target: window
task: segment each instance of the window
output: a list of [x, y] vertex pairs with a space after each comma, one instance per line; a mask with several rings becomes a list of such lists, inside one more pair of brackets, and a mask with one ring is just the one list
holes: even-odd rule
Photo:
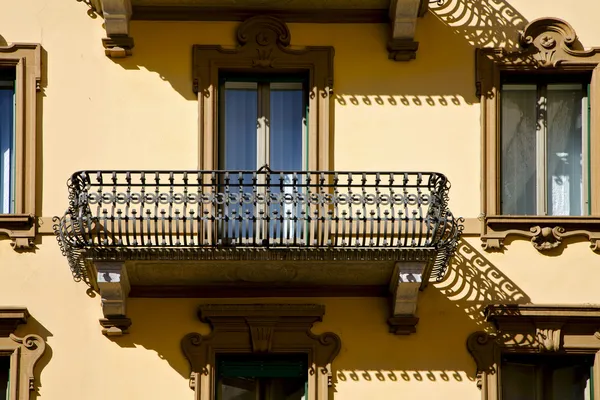
[[31, 391], [35, 390], [34, 367], [45, 351], [45, 341], [38, 335], [30, 334], [21, 338], [14, 335], [15, 330], [19, 324], [26, 324], [29, 314], [26, 308], [10, 307], [0, 307], [0, 400], [29, 400]]
[[[257, 194], [292, 195], [292, 190], [303, 190], [295, 184], [303, 184], [304, 176], [293, 173], [307, 170], [308, 143], [306, 79], [301, 75], [276, 74], [250, 76], [223, 74], [221, 82], [219, 117], [220, 132], [219, 137], [219, 169], [234, 171], [256, 171], [267, 166], [272, 170], [284, 171], [283, 175], [277, 174], [272, 175], [269, 182], [265, 182], [265, 175], [258, 175], [259, 187], [252, 187], [252, 173], [244, 174], [242, 182], [245, 187], [234, 183], [227, 190], [232, 193], [243, 191], [245, 195], [251, 195], [254, 190], [258, 190]], [[303, 225], [293, 220], [295, 215], [300, 215], [300, 204], [268, 201], [262, 211], [272, 220], [255, 229], [251, 216], [258, 216], [256, 207], [261, 205], [247, 204], [222, 211], [232, 219], [222, 223], [221, 238], [229, 237], [233, 240], [244, 240], [247, 236], [260, 240], [270, 240], [275, 241], [283, 236], [288, 240], [305, 240]], [[278, 216], [282, 217], [284, 221], [278, 221]], [[234, 176], [233, 182], [237, 182]]]
[[37, 44], [16, 43], [0, 49], [0, 235], [8, 235], [13, 241], [13, 248], [18, 249], [27, 248], [33, 245], [36, 232], [36, 155], [37, 149], [36, 136], [39, 98], [38, 93], [41, 76], [41, 47]]
[[216, 390], [216, 400], [307, 400], [308, 371], [307, 356], [290, 354], [288, 355], [265, 355], [261, 356], [245, 355], [217, 355], [216, 377], [217, 381]]
[[9, 393], [10, 385], [9, 373], [10, 367], [10, 357], [6, 356], [0, 356], [0, 400], [10, 400], [9, 396], [10, 392]]
[[536, 250], [543, 252], [558, 248], [566, 238], [587, 239], [593, 251], [600, 252], [600, 196], [595, 195], [600, 187], [600, 48], [584, 49], [572, 27], [566, 22], [556, 18], [542, 18], [530, 22], [520, 35], [519, 47], [509, 51], [504, 48], [482, 48], [476, 50], [476, 93], [481, 102], [482, 158], [481, 206], [482, 244], [485, 250], [503, 250], [507, 237], [528, 237]]
[[518, 83], [518, 78], [509, 79], [502, 85], [501, 102], [501, 214], [506, 215], [532, 215], [577, 216], [590, 214], [589, 165], [589, 145], [588, 100], [589, 84], [578, 79], [553, 75], [537, 83], [528, 82], [527, 76], [521, 77], [525, 83]]
[[200, 118], [200, 143], [199, 156], [201, 169], [210, 170], [219, 168], [255, 170], [268, 163], [271, 169], [329, 170], [329, 152], [333, 74], [333, 48], [324, 46], [290, 47], [291, 35], [286, 24], [276, 18], [268, 16], [255, 16], [239, 25], [236, 33], [237, 45], [235, 49], [212, 45], [195, 45], [193, 51], [193, 89], [198, 95]]
[[182, 339], [181, 347], [191, 366], [191, 386], [195, 391], [198, 400], [329, 400], [329, 388], [333, 361], [339, 352], [341, 345], [340, 339], [335, 333], [327, 332], [317, 335], [311, 332], [313, 324], [322, 320], [325, 310], [324, 306], [312, 304], [207, 304], [199, 306], [198, 317], [202, 322], [210, 324], [212, 332], [206, 336], [191, 332]]
[[14, 68], [0, 68], [0, 214], [9, 214], [14, 212], [15, 206], [15, 136], [15, 79], [16, 77]]
[[491, 330], [472, 333], [467, 340], [467, 348], [474, 359], [477, 369], [477, 383], [482, 391], [482, 399], [491, 400], [591, 400], [600, 398], [600, 387], [595, 380], [600, 374], [600, 367], [597, 362], [600, 358], [600, 341], [597, 337], [597, 327], [600, 322], [600, 307], [588, 306], [550, 306], [526, 304], [522, 305], [488, 305], [485, 310], [486, 319]]
[[594, 361], [592, 356], [565, 355], [551, 356], [538, 354], [534, 355], [509, 354], [503, 357], [501, 366], [502, 372], [502, 400], [592, 400], [592, 374]]

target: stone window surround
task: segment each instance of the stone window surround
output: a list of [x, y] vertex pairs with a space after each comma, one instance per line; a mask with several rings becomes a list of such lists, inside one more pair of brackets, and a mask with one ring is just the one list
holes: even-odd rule
[[38, 94], [40, 90], [41, 70], [41, 48], [40, 44], [15, 43], [5, 47], [0, 47], [0, 67], [14, 67], [16, 71], [16, 84], [15, 88], [16, 100], [16, 125], [16, 139], [15, 143], [16, 153], [16, 169], [15, 212], [11, 214], [0, 214], [0, 235], [8, 235], [15, 249], [24, 249], [32, 247], [36, 234], [36, 150], [37, 110]]
[[310, 110], [308, 123], [309, 136], [308, 151], [309, 155], [308, 170], [330, 170], [330, 139], [333, 120], [331, 113], [333, 88], [333, 64], [334, 48], [327, 46], [313, 46], [298, 48], [290, 46], [291, 38], [290, 32], [286, 24], [280, 20], [270, 16], [256, 16], [248, 19], [239, 25], [236, 33], [237, 43], [236, 48], [228, 48], [217, 45], [194, 45], [193, 50], [193, 90], [198, 96], [200, 146], [199, 151], [200, 169], [210, 170], [218, 169], [218, 140], [219, 134], [218, 113], [219, 71], [225, 70], [230, 71], [267, 73], [296, 72], [309, 72], [308, 105]]
[[539, 252], [558, 248], [567, 237], [583, 237], [589, 240], [593, 251], [600, 252], [600, 196], [592, 196], [591, 215], [578, 217], [500, 215], [500, 116], [501, 74], [505, 72], [533, 72], [537, 74], [592, 73], [591, 88], [591, 139], [589, 144], [591, 169], [590, 190], [594, 193], [600, 186], [600, 66], [600, 48], [583, 50], [572, 27], [566, 22], [557, 18], [540, 18], [529, 23], [520, 34], [520, 47], [512, 52], [501, 48], [476, 49], [476, 83], [477, 95], [480, 99], [482, 118], [482, 198], [481, 233], [482, 245], [485, 250], [503, 250], [506, 237], [513, 236], [530, 238], [533, 245]]
[[198, 314], [200, 321], [210, 324], [212, 331], [207, 335], [192, 333], [185, 336], [181, 342], [182, 349], [191, 366], [190, 386], [195, 392], [195, 400], [213, 400], [215, 391], [215, 362], [217, 354], [230, 353], [243, 354], [288, 353], [306, 354], [308, 358], [308, 400], [325, 400], [330, 398], [329, 389], [332, 375], [331, 364], [341, 349], [341, 340], [335, 333], [327, 332], [317, 335], [310, 331], [314, 323], [322, 320], [326, 308], [321, 305], [309, 304], [207, 304], [199, 307]]
[[0, 356], [8, 356], [11, 358], [10, 363], [9, 378], [12, 383], [10, 387], [9, 400], [29, 400], [31, 391], [35, 390], [34, 368], [36, 363], [44, 353], [45, 349], [45, 342], [40, 336], [32, 334], [20, 338], [13, 334], [18, 325], [26, 323], [29, 316], [28, 309], [21, 307], [0, 307]]
[[[600, 382], [600, 306], [548, 305], [489, 305], [485, 311], [486, 320], [494, 324], [495, 332], [480, 331], [472, 333], [467, 340], [467, 348], [477, 365], [477, 384], [481, 391], [481, 400], [501, 400], [502, 377], [500, 368], [502, 354], [546, 354], [551, 353], [591, 355], [595, 356], [592, 377], [595, 382]], [[594, 398], [600, 397], [600, 385], [594, 385]]]

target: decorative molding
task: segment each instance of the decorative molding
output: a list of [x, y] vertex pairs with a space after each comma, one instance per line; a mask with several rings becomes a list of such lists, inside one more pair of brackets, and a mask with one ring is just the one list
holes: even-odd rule
[[126, 316], [126, 302], [130, 291], [130, 287], [126, 268], [124, 262], [105, 262], [102, 261], [94, 263], [97, 273], [96, 283], [100, 294], [104, 318], [99, 321], [103, 328], [103, 334], [110, 336], [118, 336], [126, 333], [132, 322]]
[[34, 334], [30, 334], [23, 337], [17, 337], [13, 333], [17, 325], [26, 323], [29, 316], [29, 313], [26, 308], [12, 307], [0, 307], [0, 356], [10, 356], [10, 368], [9, 366], [11, 386], [9, 387], [8, 398], [16, 400], [29, 400], [31, 392], [35, 390], [34, 368], [37, 362], [43, 354], [45, 350], [45, 341], [39, 336]]
[[390, 37], [387, 44], [388, 58], [395, 61], [408, 61], [416, 58], [416, 54], [419, 44], [414, 41], [418, 17], [422, 17], [428, 9], [428, 0], [391, 0], [389, 8], [390, 26]]
[[[501, 366], [501, 355], [508, 353], [533, 354], [559, 351], [566, 354], [600, 354], [600, 341], [597, 336], [600, 325], [600, 306], [595, 305], [585, 306], [553, 305], [513, 305], [489, 305], [485, 311], [486, 320], [494, 324], [495, 332], [475, 332], [468, 337], [466, 345], [477, 366], [477, 385], [482, 391], [482, 400], [497, 400], [501, 384], [499, 370]], [[600, 366], [594, 365], [594, 374], [600, 373]], [[600, 388], [595, 388], [594, 396], [600, 393]]]
[[41, 103], [39, 93], [41, 91], [42, 67], [41, 45], [33, 43], [14, 43], [8, 46], [0, 47], [0, 67], [14, 68], [16, 73], [15, 112], [15, 143], [23, 145], [15, 148], [15, 201], [14, 213], [0, 215], [0, 236], [7, 235], [12, 241], [11, 246], [16, 250], [33, 250], [36, 233], [35, 215], [36, 211], [36, 155], [38, 107]]
[[312, 333], [311, 329], [314, 323], [322, 320], [325, 310], [324, 306], [311, 304], [211, 304], [199, 306], [198, 316], [201, 321], [210, 324], [212, 331], [209, 335], [190, 333], [183, 338], [181, 343], [183, 352], [190, 363], [191, 371], [190, 387], [195, 391], [197, 400], [212, 400], [214, 394], [213, 387], [216, 356], [220, 353], [304, 353], [309, 357], [308, 366], [314, 365], [316, 371], [309, 367], [309, 388], [314, 388], [315, 392], [308, 395], [310, 399], [323, 400], [328, 399], [328, 389], [331, 373], [331, 364], [341, 349], [340, 339], [335, 333], [328, 332], [318, 335]]
[[313, 170], [329, 170], [329, 146], [332, 122], [331, 115], [333, 84], [333, 64], [334, 48], [329, 46], [311, 46], [299, 48], [290, 45], [292, 40], [289, 30], [284, 22], [271, 16], [256, 16], [246, 20], [238, 26], [236, 35], [237, 45], [234, 49], [215, 45], [197, 45], [193, 46], [192, 88], [198, 95], [200, 118], [200, 144], [199, 149], [200, 169], [218, 169], [218, 112], [217, 91], [219, 87], [219, 71], [223, 69], [242, 71], [267, 71], [276, 73], [305, 71], [308, 76], [309, 82], [308, 107], [316, 112], [309, 112], [308, 129], [313, 135], [309, 138], [308, 149], [308, 169]]
[[132, 285], [129, 297], [160, 298], [232, 298], [299, 297], [388, 297], [390, 288], [384, 286], [367, 285], [363, 286], [339, 285], [307, 286], [282, 285], [274, 286], [272, 284], [250, 285], [236, 283], [227, 286], [221, 285], [175, 285], [171, 286], [155, 285]]
[[486, 229], [482, 237], [482, 247], [488, 251], [498, 251], [504, 249], [504, 241], [509, 237], [522, 237], [529, 238], [534, 248], [541, 252], [547, 251], [560, 247], [566, 238], [584, 238], [590, 241], [590, 248], [595, 252], [600, 252], [600, 219], [593, 217], [534, 217], [495, 216], [486, 218]]
[[13, 333], [16, 329], [18, 325], [26, 323], [29, 316], [27, 308], [21, 307], [2, 307], [0, 310], [0, 337], [9, 335]]
[[416, 332], [416, 325], [419, 319], [416, 316], [418, 297], [420, 291], [423, 287], [425, 271], [426, 263], [405, 263], [397, 262], [395, 267], [390, 285], [391, 316], [388, 320], [388, 323], [390, 332], [398, 335], [405, 335]]
[[131, 55], [134, 44], [133, 38], [129, 36], [129, 24], [132, 14], [132, 9], [131, 0], [92, 0], [94, 10], [104, 17], [104, 25], [107, 37], [102, 40], [106, 55], [111, 58], [122, 58]]
[[259, 9], [255, 8], [206, 6], [165, 6], [133, 5], [132, 20], [161, 21], [243, 21], [260, 14], [277, 18], [287, 23], [389, 23], [388, 9], [327, 9], [323, 8], [303, 9]]
[[600, 95], [600, 48], [585, 49], [579, 41], [573, 28], [566, 22], [557, 18], [540, 18], [529, 23], [520, 34], [519, 47], [515, 49], [497, 48], [482, 48], [476, 50], [476, 77], [475, 84], [476, 94], [480, 97], [482, 116], [482, 198], [483, 214], [481, 236], [483, 248], [487, 250], [502, 250], [507, 236], [527, 237], [538, 250], [544, 251], [559, 247], [566, 237], [584, 237], [590, 240], [592, 250], [600, 252], [600, 225], [597, 217], [600, 213], [600, 196], [593, 196], [590, 217], [512, 216], [499, 215], [501, 211], [500, 202], [501, 197], [500, 186], [500, 117], [501, 75], [508, 72], [549, 73], [557, 74], [566, 73], [591, 74], [591, 130], [589, 147], [591, 152], [589, 161], [591, 165], [590, 187], [592, 191], [600, 187], [600, 108], [598, 103]]

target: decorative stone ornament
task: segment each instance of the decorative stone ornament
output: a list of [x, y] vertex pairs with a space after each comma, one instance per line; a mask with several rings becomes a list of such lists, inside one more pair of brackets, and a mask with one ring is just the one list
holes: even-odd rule
[[201, 321], [210, 324], [212, 331], [208, 336], [197, 333], [190, 333], [183, 338], [181, 343], [182, 349], [191, 366], [190, 386], [196, 393], [196, 400], [214, 400], [214, 390], [216, 357], [221, 353], [254, 354], [291, 354], [306, 354], [308, 358], [308, 387], [307, 400], [327, 400], [332, 373], [331, 363], [340, 351], [341, 345], [340, 338], [334, 333], [328, 332], [317, 335], [310, 331], [314, 323], [322, 320], [325, 310], [324, 306], [311, 304], [211, 304], [199, 306], [198, 316]]
[[[477, 367], [477, 385], [482, 391], [482, 400], [496, 400], [501, 386], [499, 370], [501, 366], [501, 358], [504, 353], [535, 354], [550, 352], [558, 352], [566, 354], [590, 354], [600, 356], [600, 341], [598, 337], [600, 326], [600, 306], [522, 305], [491, 305], [486, 308], [486, 320], [493, 323], [495, 330], [474, 332], [467, 338], [467, 349], [474, 359]], [[600, 366], [594, 365], [594, 374], [600, 373]], [[594, 396], [600, 395], [600, 388], [594, 388]]]
[[107, 36], [102, 41], [107, 56], [113, 58], [122, 58], [131, 55], [134, 44], [133, 38], [129, 36], [129, 23], [132, 13], [132, 9], [131, 0], [92, 0], [92, 5], [95, 11], [104, 16], [104, 24]]
[[590, 158], [590, 188], [600, 187], [600, 174], [595, 172], [600, 170], [600, 106], [597, 102], [600, 97], [600, 48], [584, 49], [572, 27], [566, 22], [557, 18], [541, 18], [530, 22], [519, 35], [519, 47], [514, 49], [498, 48], [482, 48], [476, 50], [476, 95], [480, 98], [482, 118], [482, 141], [484, 148], [484, 166], [482, 188], [482, 245], [485, 250], [502, 250], [508, 236], [529, 238], [534, 248], [540, 251], [546, 251], [562, 247], [565, 238], [584, 238], [589, 240], [591, 249], [596, 252], [600, 251], [600, 205], [600, 199], [592, 196], [589, 215], [585, 216], [501, 215], [500, 159], [501, 155], [500, 141], [501, 129], [500, 117], [501, 75], [505, 73], [536, 72], [542, 70], [546, 72], [591, 75], [590, 90]]
[[29, 314], [26, 308], [10, 307], [0, 307], [0, 356], [10, 356], [9, 377], [11, 384], [9, 388], [8, 399], [13, 400], [29, 400], [31, 392], [35, 390], [34, 368], [37, 362], [43, 354], [45, 350], [45, 341], [39, 336], [34, 334], [30, 334], [23, 337], [17, 337], [13, 333], [19, 324], [26, 324]]
[[409, 61], [416, 58], [416, 53], [420, 44], [414, 40], [418, 18], [423, 17], [428, 9], [429, 0], [392, 0], [389, 7], [390, 27], [390, 37], [387, 44], [388, 58], [394, 61]]

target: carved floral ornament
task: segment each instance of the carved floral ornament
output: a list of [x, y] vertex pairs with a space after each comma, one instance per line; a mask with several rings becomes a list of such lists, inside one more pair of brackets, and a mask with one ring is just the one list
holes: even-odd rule
[[[476, 364], [477, 370], [477, 385], [482, 390], [482, 399], [497, 399], [498, 388], [501, 384], [499, 372], [502, 354], [510, 353], [529, 354], [549, 353], [576, 354], [597, 354], [600, 350], [600, 306], [564, 306], [526, 305], [491, 305], [486, 308], [486, 320], [494, 324], [494, 329], [490, 331], [478, 331], [470, 335], [467, 340], [467, 347]], [[597, 364], [595, 370], [600, 368]]]
[[328, 398], [328, 389], [331, 384], [331, 363], [340, 351], [341, 345], [340, 339], [335, 333], [327, 332], [318, 335], [310, 332], [314, 323], [322, 320], [325, 310], [324, 306], [311, 304], [211, 304], [200, 306], [198, 312], [199, 320], [210, 325], [213, 331], [207, 335], [196, 333], [190, 333], [183, 338], [181, 343], [182, 349], [191, 366], [190, 386], [195, 392], [199, 400], [213, 400], [216, 358], [219, 353], [255, 354], [296, 353], [308, 355], [308, 370], [308, 400], [324, 400]]
[[598, 150], [600, 141], [600, 107], [595, 103], [600, 96], [600, 48], [584, 49], [571, 25], [559, 18], [541, 18], [530, 22], [519, 35], [519, 47], [511, 50], [503, 48], [485, 48], [476, 50], [476, 92], [481, 102], [482, 117], [484, 118], [482, 137], [485, 152], [484, 163], [482, 199], [483, 203], [482, 218], [482, 245], [485, 250], [502, 250], [508, 237], [522, 237], [529, 238], [534, 248], [542, 252], [551, 250], [562, 246], [567, 238], [584, 238], [588, 240], [593, 251], [600, 253], [600, 199], [592, 198], [590, 216], [529, 216], [500, 215], [501, 203], [500, 172], [499, 168], [502, 149], [499, 144], [501, 135], [500, 106], [501, 75], [505, 72], [527, 72], [560, 74], [565, 72], [591, 74], [592, 78], [590, 87], [592, 106], [591, 112], [590, 159], [591, 168], [590, 189], [600, 188], [600, 154]]

